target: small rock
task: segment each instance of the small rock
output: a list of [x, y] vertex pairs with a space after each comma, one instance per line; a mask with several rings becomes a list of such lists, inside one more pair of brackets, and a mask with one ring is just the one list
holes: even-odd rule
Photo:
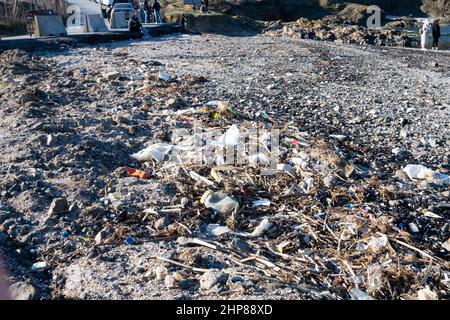
[[334, 176], [330, 175], [328, 176], [326, 176], [323, 180], [324, 185], [328, 188], [330, 188], [334, 186], [335, 184], [336, 186], [336, 178]]
[[79, 213], [80, 211], [80, 210], [79, 206], [75, 203], [71, 205], [70, 204], [69, 211], [69, 212], [74, 213]]
[[168, 217], [164, 217], [155, 221], [154, 226], [157, 230], [162, 230], [166, 228], [170, 223], [170, 221]]
[[207, 271], [201, 276], [200, 281], [200, 287], [205, 290], [208, 290], [212, 288], [216, 285], [219, 284], [225, 284], [229, 276], [222, 271], [213, 269]]
[[12, 285], [11, 285], [9, 289], [11, 296], [14, 300], [35, 300], [39, 299], [39, 295], [37, 291], [32, 284], [31, 284], [27, 282], [18, 282]]
[[182, 109], [187, 107], [188, 105], [185, 100], [179, 97], [175, 98], [171, 98], [166, 101], [165, 105], [166, 107], [171, 109], [176, 110]]
[[33, 264], [31, 268], [33, 272], [34, 271], [37, 272], [42, 272], [49, 268], [48, 267], [46, 263], [47, 262], [37, 262]]
[[48, 215], [50, 216], [57, 215], [67, 212], [69, 208], [69, 205], [67, 199], [63, 198], [55, 198], [57, 199], [53, 199], [53, 200], [48, 211]]
[[180, 272], [175, 272], [173, 275], [173, 279], [174, 277], [175, 281], [180, 282], [183, 278], [182, 274]]
[[166, 288], [174, 288], [176, 283], [175, 278], [171, 275], [167, 275], [164, 280], [164, 281]]
[[159, 72], [158, 74], [158, 78], [163, 81], [168, 82], [172, 80], [172, 78], [168, 73], [164, 72]]
[[412, 233], [419, 233], [419, 230], [416, 224], [414, 223], [409, 223], [409, 228]]
[[244, 252], [248, 252], [251, 250], [250, 247], [246, 241], [242, 239], [236, 238], [231, 241], [231, 246], [234, 248]]
[[437, 294], [429, 289], [427, 288], [426, 288], [419, 290], [417, 293], [417, 300], [437, 300], [439, 299]]
[[47, 134], [47, 140], [46, 142], [47, 146], [52, 146], [55, 142], [55, 137], [53, 135], [49, 134], [48, 136]]
[[449, 252], [450, 252], [450, 237], [446, 242], [442, 243], [442, 247]]
[[244, 284], [245, 282], [245, 278], [239, 275], [235, 275], [231, 277], [230, 281], [234, 284], [241, 283], [239, 284]]
[[188, 290], [194, 287], [195, 286], [195, 282], [189, 279], [182, 279], [179, 284], [180, 284], [180, 288], [183, 290]]
[[97, 234], [94, 239], [96, 244], [100, 244], [105, 240], [108, 235], [108, 234], [107, 230], [104, 229], [97, 233]]
[[110, 80], [115, 80], [119, 78], [121, 77], [119, 76], [121, 76], [119, 72], [115, 71], [112, 72], [104, 73], [103, 76], [104, 79], [109, 81]]
[[163, 266], [157, 266], [154, 270], [156, 276], [156, 280], [161, 281], [166, 278], [167, 273], [167, 269]]

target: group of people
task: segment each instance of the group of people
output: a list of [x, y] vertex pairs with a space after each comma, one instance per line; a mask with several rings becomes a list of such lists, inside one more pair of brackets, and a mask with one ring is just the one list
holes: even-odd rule
[[154, 16], [154, 20], [157, 24], [162, 22], [160, 13], [161, 7], [160, 3], [156, 0], [154, 1], [153, 5], [150, 4], [148, 0], [143, 0], [143, 2], [141, 2], [141, 8], [139, 8], [143, 11], [144, 15], [144, 23], [149, 23], [150, 21], [150, 17]]
[[144, 22], [145, 23], [149, 23], [152, 16], [153, 18], [155, 23], [161, 23], [161, 4], [157, 1], [159, 0], [155, 0], [152, 6], [149, 2], [149, 0], [142, 0], [140, 4], [140, 8], [139, 8], [144, 14], [143, 18]]
[[[141, 4], [141, 8], [139, 9], [143, 10], [144, 15], [143, 19], [145, 24], [150, 22], [150, 21], [149, 17], [153, 16], [156, 23], [162, 23], [161, 14], [160, 15], [161, 6], [158, 0], [154, 0], [153, 6], [149, 4], [148, 0], [144, 0]], [[134, 13], [132, 17], [130, 19], [128, 23], [128, 27], [130, 32], [140, 32], [142, 25], [138, 17], [137, 13]]]
[[432, 44], [432, 49], [434, 50], [438, 50], [439, 46], [439, 40], [441, 36], [441, 31], [439, 23], [439, 20], [435, 20], [431, 23], [427, 18], [423, 24], [420, 31], [421, 35], [421, 46], [424, 51], [428, 48], [429, 38], [429, 34], [431, 30], [431, 32], [433, 41]]

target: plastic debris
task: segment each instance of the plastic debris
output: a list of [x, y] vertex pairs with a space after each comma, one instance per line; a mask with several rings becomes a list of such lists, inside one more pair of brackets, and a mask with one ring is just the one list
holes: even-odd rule
[[239, 208], [238, 202], [231, 198], [226, 193], [220, 192], [215, 192], [211, 190], [207, 190], [202, 196], [201, 201], [205, 206], [207, 208], [213, 209], [221, 214], [226, 215], [230, 214]]
[[172, 149], [172, 145], [166, 144], [161, 144], [157, 143], [159, 144], [154, 144], [142, 150], [137, 153], [132, 154], [131, 157], [136, 160], [141, 162], [146, 161], [154, 160], [157, 162], [162, 162]]
[[269, 206], [270, 206], [271, 203], [269, 199], [259, 199], [261, 200], [256, 200], [252, 202], [252, 207]]
[[254, 238], [262, 236], [263, 234], [269, 230], [273, 225], [269, 220], [268, 218], [264, 218], [260, 223], [254, 230], [252, 233], [242, 232], [238, 232], [236, 233], [237, 235], [249, 238]]
[[229, 233], [232, 231], [226, 226], [221, 226], [217, 224], [209, 224], [206, 228], [206, 230], [207, 234], [218, 237], [225, 234]]
[[410, 164], [403, 168], [403, 170], [411, 180], [417, 179], [421, 180], [426, 179], [432, 179], [435, 175], [434, 171], [422, 165], [412, 165]]
[[230, 146], [236, 146], [239, 142], [240, 133], [239, 129], [236, 125], [232, 125], [226, 132], [223, 136], [221, 136], [219, 140], [218, 145], [223, 146], [221, 145]]
[[129, 245], [133, 244], [135, 241], [135, 239], [131, 236], [127, 236], [125, 240], [125, 242]]
[[70, 231], [68, 230], [64, 230], [61, 234], [61, 236], [65, 238], [69, 236], [70, 235]]
[[142, 179], [149, 179], [151, 178], [150, 174], [142, 170], [132, 168], [128, 167], [125, 168], [125, 169], [128, 175], [131, 176], [136, 177]]
[[352, 300], [377, 300], [363, 291], [359, 289], [355, 288], [354, 288], [350, 290], [350, 293], [352, 297]]

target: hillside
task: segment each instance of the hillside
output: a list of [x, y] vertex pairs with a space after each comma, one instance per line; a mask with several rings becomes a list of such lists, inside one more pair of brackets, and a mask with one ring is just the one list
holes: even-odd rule
[[[229, 15], [235, 15], [242, 16], [257, 20], [295, 20], [301, 17], [316, 18], [329, 14], [336, 13], [344, 8], [348, 3], [355, 3], [367, 5], [378, 5], [387, 13], [399, 15], [410, 15], [408, 14], [421, 15], [425, 14], [442, 17], [450, 14], [449, 9], [449, 0], [400, 0], [396, 1], [384, 0], [356, 0], [352, 1], [334, 0], [211, 0], [210, 3], [211, 10]], [[180, 0], [168, 0], [163, 2], [183, 10], [190, 10], [189, 6], [182, 6]]]

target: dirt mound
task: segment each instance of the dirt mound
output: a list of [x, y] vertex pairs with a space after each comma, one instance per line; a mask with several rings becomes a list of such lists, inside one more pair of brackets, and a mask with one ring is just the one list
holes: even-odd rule
[[49, 70], [45, 63], [38, 57], [26, 52], [22, 50], [15, 49], [13, 50], [6, 51], [0, 55], [0, 71], [3, 76], [23, 74], [28, 74], [32, 72]]

